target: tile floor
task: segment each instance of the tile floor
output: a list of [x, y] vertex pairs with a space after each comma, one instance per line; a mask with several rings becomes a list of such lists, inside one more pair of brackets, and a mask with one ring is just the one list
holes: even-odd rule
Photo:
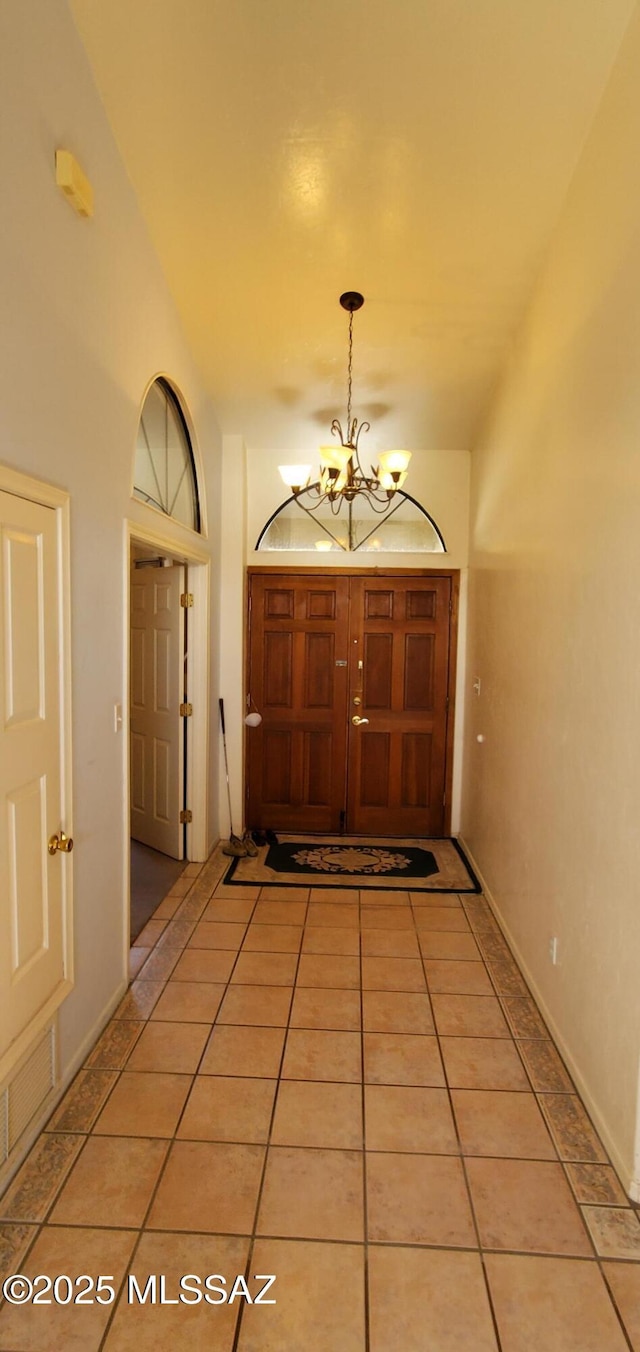
[[[203, 869], [191, 864], [148, 923], [131, 954], [133, 985], [0, 1203], [0, 1265], [4, 1273], [110, 1276], [116, 1291], [115, 1302], [1, 1308], [0, 1347], [4, 1352], [144, 1352], [183, 1347], [224, 1352], [579, 1352], [640, 1351], [640, 1219], [628, 1203], [487, 905], [477, 896], [229, 887], [219, 882], [227, 862], [217, 854]], [[240, 1273], [254, 1296], [273, 1273], [272, 1305], [234, 1301], [187, 1303], [177, 1299], [182, 1274], [225, 1276], [227, 1294]], [[150, 1274], [157, 1274], [156, 1304], [126, 1301], [129, 1272], [143, 1289]]]

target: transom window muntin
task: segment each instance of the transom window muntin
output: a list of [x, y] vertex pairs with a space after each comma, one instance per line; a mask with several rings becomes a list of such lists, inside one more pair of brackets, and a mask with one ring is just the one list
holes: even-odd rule
[[143, 404], [137, 436], [133, 495], [198, 533], [201, 529], [200, 510], [193, 450], [187, 424], [177, 396], [166, 378], [158, 377], [149, 388]]

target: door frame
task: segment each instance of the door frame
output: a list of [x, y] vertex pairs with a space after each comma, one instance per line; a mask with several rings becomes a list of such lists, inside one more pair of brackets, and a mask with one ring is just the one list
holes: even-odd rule
[[[0, 490], [54, 510], [56, 521], [58, 568], [60, 713], [60, 768], [61, 814], [67, 833], [73, 835], [72, 762], [72, 700], [70, 494], [64, 490], [0, 463]], [[74, 857], [72, 852], [64, 858], [63, 900], [64, 920], [64, 979], [7, 1051], [0, 1064], [0, 1082], [5, 1078], [34, 1043], [74, 986], [73, 897], [73, 869]]]
[[[245, 608], [245, 704], [250, 691], [250, 640], [249, 633], [251, 618], [249, 604], [252, 577], [273, 575], [288, 576], [376, 577], [381, 579], [406, 577], [425, 578], [443, 577], [450, 579], [451, 589], [447, 699], [447, 716], [445, 746], [445, 804], [444, 825], [445, 835], [451, 835], [456, 679], [457, 675], [458, 631], [461, 569], [448, 568], [385, 568], [379, 567], [355, 568], [330, 566], [326, 567], [319, 565], [299, 567], [268, 565], [248, 566], [247, 571], [247, 598]], [[248, 779], [247, 774], [247, 747], [245, 742], [243, 803], [246, 803]]]
[[123, 582], [124, 598], [122, 729], [124, 736], [123, 760], [124, 892], [127, 910], [127, 923], [124, 938], [128, 965], [129, 937], [128, 922], [130, 910], [130, 721], [129, 698], [130, 672], [130, 586], [132, 547], [137, 543], [174, 557], [188, 566], [188, 587], [194, 598], [194, 604], [189, 613], [189, 692], [194, 714], [187, 720], [186, 754], [187, 758], [186, 792], [192, 818], [186, 829], [186, 858], [192, 862], [205, 862], [208, 852], [209, 781], [209, 705], [210, 671], [209, 613], [210, 599], [210, 557], [204, 550], [176, 538], [170, 533], [127, 519], [125, 523]]

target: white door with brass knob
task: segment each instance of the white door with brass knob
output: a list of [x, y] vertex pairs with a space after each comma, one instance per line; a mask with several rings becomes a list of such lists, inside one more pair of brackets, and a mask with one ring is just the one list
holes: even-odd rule
[[62, 703], [60, 538], [58, 513], [54, 508], [0, 491], [0, 938], [0, 1071], [19, 1053], [21, 1042], [47, 1010], [52, 1011], [69, 989], [66, 950], [70, 917], [66, 913], [71, 849], [70, 822], [65, 818], [62, 788]]

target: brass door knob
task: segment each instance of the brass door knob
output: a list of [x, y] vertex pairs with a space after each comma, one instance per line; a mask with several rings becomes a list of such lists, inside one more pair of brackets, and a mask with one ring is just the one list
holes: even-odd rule
[[363, 718], [355, 714], [352, 718], [353, 725], [358, 726], [369, 723], [369, 718]]
[[55, 834], [50, 837], [48, 844], [48, 851], [52, 856], [59, 852], [70, 853], [73, 848], [73, 839], [66, 836], [62, 829], [59, 834]]

